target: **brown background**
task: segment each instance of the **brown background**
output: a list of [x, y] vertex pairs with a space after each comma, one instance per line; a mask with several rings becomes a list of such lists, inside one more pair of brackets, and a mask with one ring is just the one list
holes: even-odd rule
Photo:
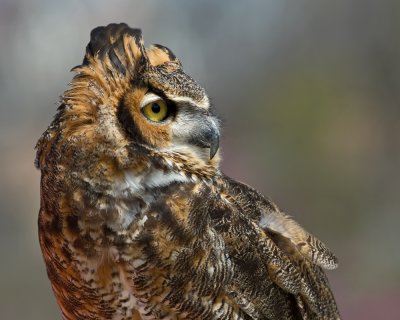
[[45, 271], [38, 244], [36, 222], [39, 205], [39, 172], [33, 168], [34, 144], [54, 116], [58, 96], [65, 90], [72, 75], [68, 70], [81, 62], [90, 31], [95, 26], [124, 21], [133, 26], [142, 28], [146, 44], [160, 43], [170, 47], [183, 63], [186, 70], [206, 88], [224, 122], [224, 133], [222, 141], [223, 170], [230, 175], [255, 187], [270, 197], [328, 245], [340, 258], [340, 269], [328, 273], [344, 319], [394, 319], [399, 317], [400, 279], [399, 225], [400, 221], [400, 2], [396, 0], [276, 1], [108, 1], [104, 0], [38, 1], [0, 0], [0, 200], [2, 208], [0, 216], [0, 319], [60, 319]]

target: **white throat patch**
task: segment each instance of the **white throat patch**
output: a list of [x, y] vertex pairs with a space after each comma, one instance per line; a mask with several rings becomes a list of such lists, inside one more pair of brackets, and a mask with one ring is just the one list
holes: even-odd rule
[[124, 173], [124, 178], [117, 182], [119, 191], [127, 191], [132, 194], [141, 193], [144, 189], [149, 188], [153, 188], [166, 186], [174, 182], [188, 182], [191, 180], [186, 176], [176, 172], [170, 172], [166, 173], [161, 170], [156, 169], [145, 173], [141, 175], [137, 175], [133, 170], [126, 170]]

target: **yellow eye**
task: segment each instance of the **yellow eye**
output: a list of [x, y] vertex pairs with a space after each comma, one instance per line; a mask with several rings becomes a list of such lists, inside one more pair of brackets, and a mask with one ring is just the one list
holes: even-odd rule
[[145, 117], [150, 120], [156, 122], [160, 122], [164, 120], [169, 116], [168, 107], [165, 101], [164, 101], [160, 99], [152, 102], [145, 105], [141, 110]]

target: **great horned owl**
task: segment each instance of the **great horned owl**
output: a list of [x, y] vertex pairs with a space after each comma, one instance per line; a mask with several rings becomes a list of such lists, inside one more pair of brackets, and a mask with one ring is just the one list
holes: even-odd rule
[[38, 142], [36, 166], [41, 169], [41, 203], [39, 217], [39, 238], [49, 277], [64, 319], [340, 319], [339, 314], [323, 268], [332, 269], [337, 266], [337, 259], [321, 242], [307, 232], [269, 200], [250, 187], [229, 178], [218, 169], [219, 125], [204, 89], [183, 71], [181, 63], [169, 49], [160, 45], [144, 48], [140, 29], [130, 29], [126, 24], [111, 24], [93, 29], [82, 65], [74, 67], [75, 74], [70, 89], [65, 92], [54, 120]]

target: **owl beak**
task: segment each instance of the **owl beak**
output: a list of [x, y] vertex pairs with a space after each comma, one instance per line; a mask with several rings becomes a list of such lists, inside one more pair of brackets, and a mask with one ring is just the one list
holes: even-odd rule
[[212, 130], [212, 132], [210, 140], [210, 160], [214, 157], [217, 152], [219, 148], [219, 130], [215, 128], [215, 130]]
[[210, 160], [213, 159], [219, 148], [219, 142], [220, 134], [218, 126], [215, 120], [211, 118], [210, 119], [210, 123], [206, 131], [203, 132], [203, 136], [205, 141], [206, 141], [205, 146], [206, 147], [210, 149]]
[[217, 152], [219, 148], [219, 139], [220, 135], [218, 126], [215, 121], [210, 117], [207, 122], [204, 122], [204, 125], [193, 132], [190, 139], [190, 143], [202, 148], [209, 148], [209, 152], [210, 161], [214, 157]]

